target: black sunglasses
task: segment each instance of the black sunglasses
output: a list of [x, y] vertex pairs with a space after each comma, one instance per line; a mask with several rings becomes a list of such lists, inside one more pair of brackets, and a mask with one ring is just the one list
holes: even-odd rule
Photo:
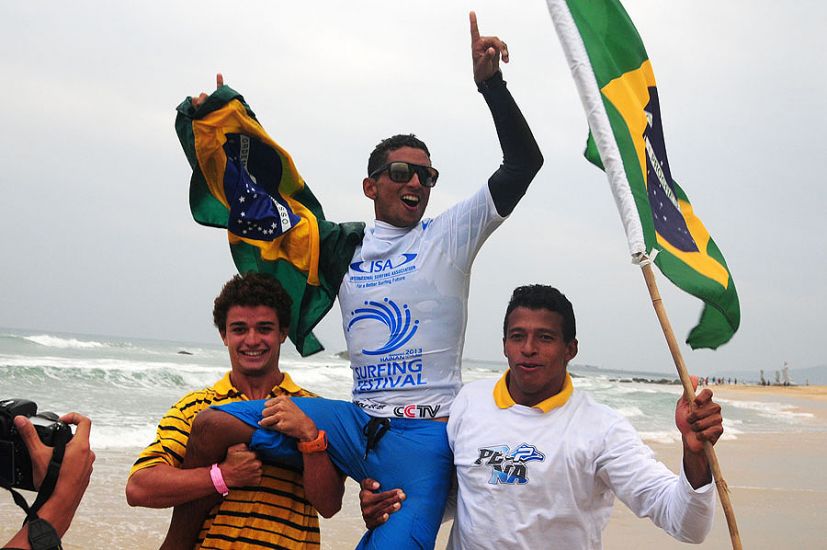
[[388, 163], [369, 174], [369, 178], [374, 178], [386, 170], [391, 180], [396, 183], [406, 183], [410, 181], [415, 173], [418, 177], [419, 181], [422, 186], [431, 188], [435, 186], [439, 175], [438, 171], [432, 167], [399, 161]]

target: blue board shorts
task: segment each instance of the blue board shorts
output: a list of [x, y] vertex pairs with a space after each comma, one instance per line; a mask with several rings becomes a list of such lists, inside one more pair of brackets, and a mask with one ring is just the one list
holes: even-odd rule
[[[345, 474], [358, 482], [368, 477], [378, 480], [382, 490], [401, 488], [407, 496], [400, 510], [393, 514], [386, 523], [366, 533], [356, 548], [390, 549], [433, 549], [442, 518], [453, 475], [453, 457], [447, 441], [446, 423], [429, 420], [391, 418], [389, 427], [375, 446], [365, 456], [367, 444], [365, 428], [372, 418], [356, 405], [350, 402], [320, 398], [293, 398], [294, 403], [327, 434], [328, 442], [327, 452], [334, 464]], [[262, 417], [264, 400], [235, 402], [215, 408], [230, 414], [256, 429], [248, 445], [265, 460], [301, 468], [302, 460], [294, 439], [272, 430], [261, 428], [258, 424]]]

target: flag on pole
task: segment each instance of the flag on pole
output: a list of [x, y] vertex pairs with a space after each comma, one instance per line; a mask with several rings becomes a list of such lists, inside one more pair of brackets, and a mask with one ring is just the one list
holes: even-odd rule
[[677, 286], [705, 302], [699, 324], [690, 331], [687, 341], [692, 348], [716, 348], [730, 340], [740, 324], [740, 310], [737, 292], [723, 255], [694, 211], [685, 193], [672, 177], [666, 153], [657, 87], [650, 61], [639, 35], [619, 0], [547, 0], [547, 4], [586, 112], [590, 129], [585, 155], [587, 159], [606, 172], [627, 236], [630, 251], [634, 258], [651, 257], [661, 272]]
[[192, 169], [189, 198], [191, 213], [199, 224], [227, 229], [232, 256], [238, 271], [242, 273], [253, 271], [267, 273], [277, 278], [293, 300], [292, 319], [289, 336], [303, 357], [324, 349], [311, 331], [333, 305], [339, 287], [355, 249], [363, 237], [364, 223], [336, 224], [325, 220], [321, 206], [298, 172], [290, 155], [268, 136], [241, 95], [227, 86], [222, 86], [196, 111], [189, 98], [177, 107], [176, 131]]

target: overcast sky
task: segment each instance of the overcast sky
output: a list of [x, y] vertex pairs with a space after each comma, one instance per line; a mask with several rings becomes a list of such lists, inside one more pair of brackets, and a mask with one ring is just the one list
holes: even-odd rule
[[[350, 2], [172, 2], [3, 2], [0, 6], [0, 98], [3, 126], [0, 136], [0, 327], [217, 342], [211, 323], [212, 298], [234, 270], [224, 232], [192, 222], [187, 202], [190, 171], [173, 129], [175, 106], [188, 95], [213, 88], [215, 71], [222, 71], [228, 84], [243, 94], [270, 135], [290, 152], [332, 221], [373, 220], [372, 203], [360, 192], [368, 154], [379, 140], [394, 133], [413, 132], [426, 141], [441, 175], [427, 213], [432, 217], [482, 186], [502, 158], [491, 118], [471, 79], [467, 11], [476, 8], [482, 34], [497, 34], [508, 42], [512, 58], [503, 73], [545, 156], [545, 164], [518, 208], [482, 249], [473, 272], [465, 357], [500, 359], [502, 315], [512, 288], [537, 281], [557, 286], [573, 300], [581, 350], [576, 362], [621, 369], [674, 372], [639, 270], [631, 264], [621, 225], [604, 174], [582, 159], [587, 123], [543, 0]], [[712, 375], [716, 370], [804, 367], [826, 364], [822, 340], [827, 309], [824, 170], [827, 85], [824, 28], [827, 5], [819, 1], [630, 1], [624, 2], [646, 45], [657, 78], [670, 168], [726, 257], [741, 298], [742, 326], [731, 342], [715, 352], [683, 350], [690, 370]], [[658, 279], [676, 333], [683, 340], [700, 315], [701, 303]], [[317, 332], [330, 351], [345, 349], [337, 305]]]

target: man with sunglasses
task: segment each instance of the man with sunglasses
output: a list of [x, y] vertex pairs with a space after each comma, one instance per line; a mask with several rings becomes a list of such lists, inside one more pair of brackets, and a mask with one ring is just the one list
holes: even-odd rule
[[[401, 487], [407, 494], [406, 505], [390, 521], [365, 535], [359, 547], [433, 548], [451, 481], [454, 462], [447, 441], [445, 426], [452, 401], [462, 385], [460, 367], [466, 324], [471, 265], [482, 244], [512, 211], [543, 163], [542, 155], [499, 70], [499, 61], [509, 62], [507, 45], [497, 37], [480, 37], [474, 12], [470, 13], [473, 77], [492, 114], [503, 152], [503, 162], [478, 192], [432, 219], [423, 217], [439, 172], [431, 166], [429, 148], [413, 135], [397, 135], [381, 141], [370, 155], [362, 192], [374, 202], [375, 224], [366, 229], [363, 242], [355, 252], [338, 293], [349, 354], [354, 375], [353, 403], [321, 399], [294, 399], [295, 404], [316, 424], [309, 433], [319, 433], [316, 441], [300, 442], [299, 448], [313, 453], [325, 449], [339, 470], [358, 481], [370, 476], [386, 487]], [[192, 431], [213, 434], [195, 446], [208, 452], [243, 441], [267, 459], [289, 463], [297, 461], [296, 443], [277, 431], [288, 420], [280, 403], [239, 402], [199, 414]], [[313, 483], [313, 476], [305, 474], [306, 487]]]
[[541, 166], [543, 158], [524, 119], [506, 87], [499, 69], [499, 58], [508, 63], [507, 44], [495, 37], [480, 37], [474, 13], [470, 14], [474, 79], [492, 114], [503, 151], [503, 163], [478, 192], [432, 219], [423, 217], [432, 191], [440, 173], [432, 167], [428, 147], [413, 135], [397, 135], [380, 142], [369, 157], [363, 193], [374, 202], [376, 222], [366, 229], [364, 241], [355, 253], [338, 294], [354, 379], [353, 400], [373, 418], [447, 419], [451, 402], [461, 386], [460, 365], [466, 321], [471, 265], [482, 244], [512, 211]]

